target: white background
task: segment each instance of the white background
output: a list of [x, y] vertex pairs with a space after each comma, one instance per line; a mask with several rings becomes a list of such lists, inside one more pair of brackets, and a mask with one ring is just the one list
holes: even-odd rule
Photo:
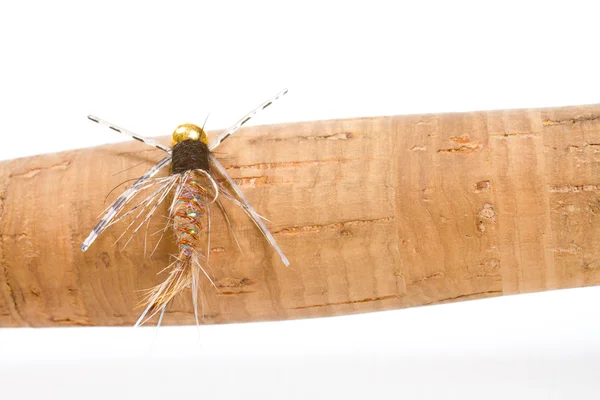
[[[125, 140], [112, 131], [94, 126], [85, 117], [91, 113], [148, 136], [169, 134], [181, 121], [201, 123], [210, 111], [208, 129], [224, 128], [259, 103], [286, 86], [291, 92], [253, 122], [261, 123], [398, 114], [586, 104], [600, 102], [598, 10], [593, 2], [420, 2], [410, 5], [393, 2], [223, 2], [102, 2], [0, 2], [0, 160]], [[329, 319], [188, 328], [146, 328], [0, 329], [0, 398], [232, 398], [325, 398], [596, 399], [600, 394], [600, 356], [599, 289], [588, 288]]]

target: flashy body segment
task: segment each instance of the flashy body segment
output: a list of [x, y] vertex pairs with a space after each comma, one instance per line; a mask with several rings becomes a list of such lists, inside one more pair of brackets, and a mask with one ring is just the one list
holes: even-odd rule
[[[178, 247], [178, 253], [171, 264], [167, 267], [168, 275], [164, 281], [149, 291], [145, 301], [146, 307], [135, 326], [142, 324], [160, 312], [159, 325], [167, 305], [178, 294], [187, 287], [191, 287], [195, 314], [198, 324], [198, 297], [201, 275], [215, 285], [207, 272], [210, 250], [210, 204], [217, 204], [230, 228], [231, 223], [221, 199], [225, 198], [243, 209], [281, 258], [285, 266], [290, 263], [257, 213], [211, 151], [239, 129], [257, 113], [285, 94], [284, 90], [249, 113], [209, 143], [207, 135], [202, 128], [191, 124], [180, 125], [173, 133], [173, 147], [171, 148], [92, 116], [88, 119], [169, 153], [141, 177], [112, 204], [82, 244], [80, 249], [85, 252], [100, 234], [110, 226], [132, 213], [136, 216], [119, 239], [132, 229], [132, 236], [144, 226], [157, 208], [172, 193], [169, 209], [169, 221], [162, 231], [171, 228]], [[151, 191], [149, 195], [124, 212], [124, 208], [146, 190]], [[171, 165], [171, 175], [164, 178], [152, 178], [167, 165]]]

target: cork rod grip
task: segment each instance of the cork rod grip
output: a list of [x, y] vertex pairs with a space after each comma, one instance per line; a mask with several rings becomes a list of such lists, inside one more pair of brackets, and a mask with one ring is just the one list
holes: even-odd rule
[[[229, 138], [215, 153], [261, 215], [269, 219], [269, 228], [292, 264], [286, 268], [245, 214], [233, 204], [227, 208], [243, 251], [239, 251], [217, 207], [212, 212], [210, 272], [216, 286], [204, 285], [204, 324], [315, 317], [383, 310], [554, 289], [595, 285], [600, 282], [600, 105], [575, 107], [368, 118], [250, 127]], [[101, 213], [126, 185], [104, 198], [119, 183], [139, 177], [164, 154], [136, 141], [0, 162], [0, 326], [133, 325], [142, 310], [136, 307], [144, 292], [165, 277], [157, 274], [169, 264], [170, 254], [176, 253], [171, 234], [166, 234], [152, 257], [148, 257], [165, 222], [166, 207], [125, 247], [126, 239], [114, 244], [129, 222], [110, 227], [84, 254], [78, 249]], [[194, 324], [190, 293], [176, 299], [166, 311], [164, 324]]]

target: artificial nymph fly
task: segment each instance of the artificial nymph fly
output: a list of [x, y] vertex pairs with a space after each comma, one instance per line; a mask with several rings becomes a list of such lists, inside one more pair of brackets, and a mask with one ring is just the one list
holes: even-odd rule
[[[285, 94], [285, 89], [249, 113], [210, 142], [203, 128], [192, 124], [183, 124], [176, 128], [172, 136], [172, 147], [165, 146], [151, 139], [143, 137], [92, 116], [88, 116], [89, 119], [166, 152], [166, 156], [151, 168], [109, 206], [98, 223], [81, 245], [81, 250], [86, 251], [94, 241], [104, 230], [128, 215], [133, 214], [134, 218], [120, 238], [131, 229], [132, 237], [148, 221], [157, 209], [171, 194], [168, 222], [162, 230], [163, 234], [171, 227], [179, 252], [166, 269], [168, 277], [150, 291], [145, 302], [146, 307], [135, 326], [139, 326], [160, 312], [159, 326], [165, 310], [170, 301], [185, 288], [191, 287], [195, 317], [198, 324], [198, 294], [202, 276], [212, 282], [207, 270], [210, 248], [210, 208], [214, 205], [219, 208], [231, 229], [231, 223], [221, 199], [225, 198], [242, 208], [278, 254], [284, 264], [288, 266], [289, 262], [262, 220], [222, 165], [211, 152], [228, 137], [237, 131], [255, 115]], [[171, 172], [168, 177], [153, 178], [159, 171], [170, 164]], [[150, 193], [140, 201], [140, 193]]]

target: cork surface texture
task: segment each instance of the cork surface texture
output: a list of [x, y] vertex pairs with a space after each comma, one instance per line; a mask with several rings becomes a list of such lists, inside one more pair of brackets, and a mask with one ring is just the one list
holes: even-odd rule
[[[216, 154], [259, 213], [269, 219], [268, 227], [292, 263], [287, 269], [244, 213], [231, 204], [228, 209], [243, 251], [239, 251], [220, 213], [213, 209], [210, 271], [217, 288], [204, 284], [204, 324], [317, 317], [392, 309], [556, 289], [600, 284], [600, 105], [574, 107], [385, 117], [297, 123], [246, 128], [219, 146]], [[0, 162], [0, 326], [95, 326], [132, 325], [142, 311], [137, 305], [145, 291], [163, 279], [162, 270], [176, 250], [169, 234], [161, 241], [153, 257], [148, 256], [158, 237], [152, 234], [165, 224], [166, 205], [143, 232], [136, 235], [124, 249], [126, 239], [114, 244], [129, 222], [110, 227], [85, 254], [78, 249], [105, 207], [128, 186], [120, 186], [103, 201], [114, 186], [140, 176], [164, 154], [135, 141], [119, 144]], [[163, 324], [194, 324], [190, 291], [177, 298], [166, 311]]]

